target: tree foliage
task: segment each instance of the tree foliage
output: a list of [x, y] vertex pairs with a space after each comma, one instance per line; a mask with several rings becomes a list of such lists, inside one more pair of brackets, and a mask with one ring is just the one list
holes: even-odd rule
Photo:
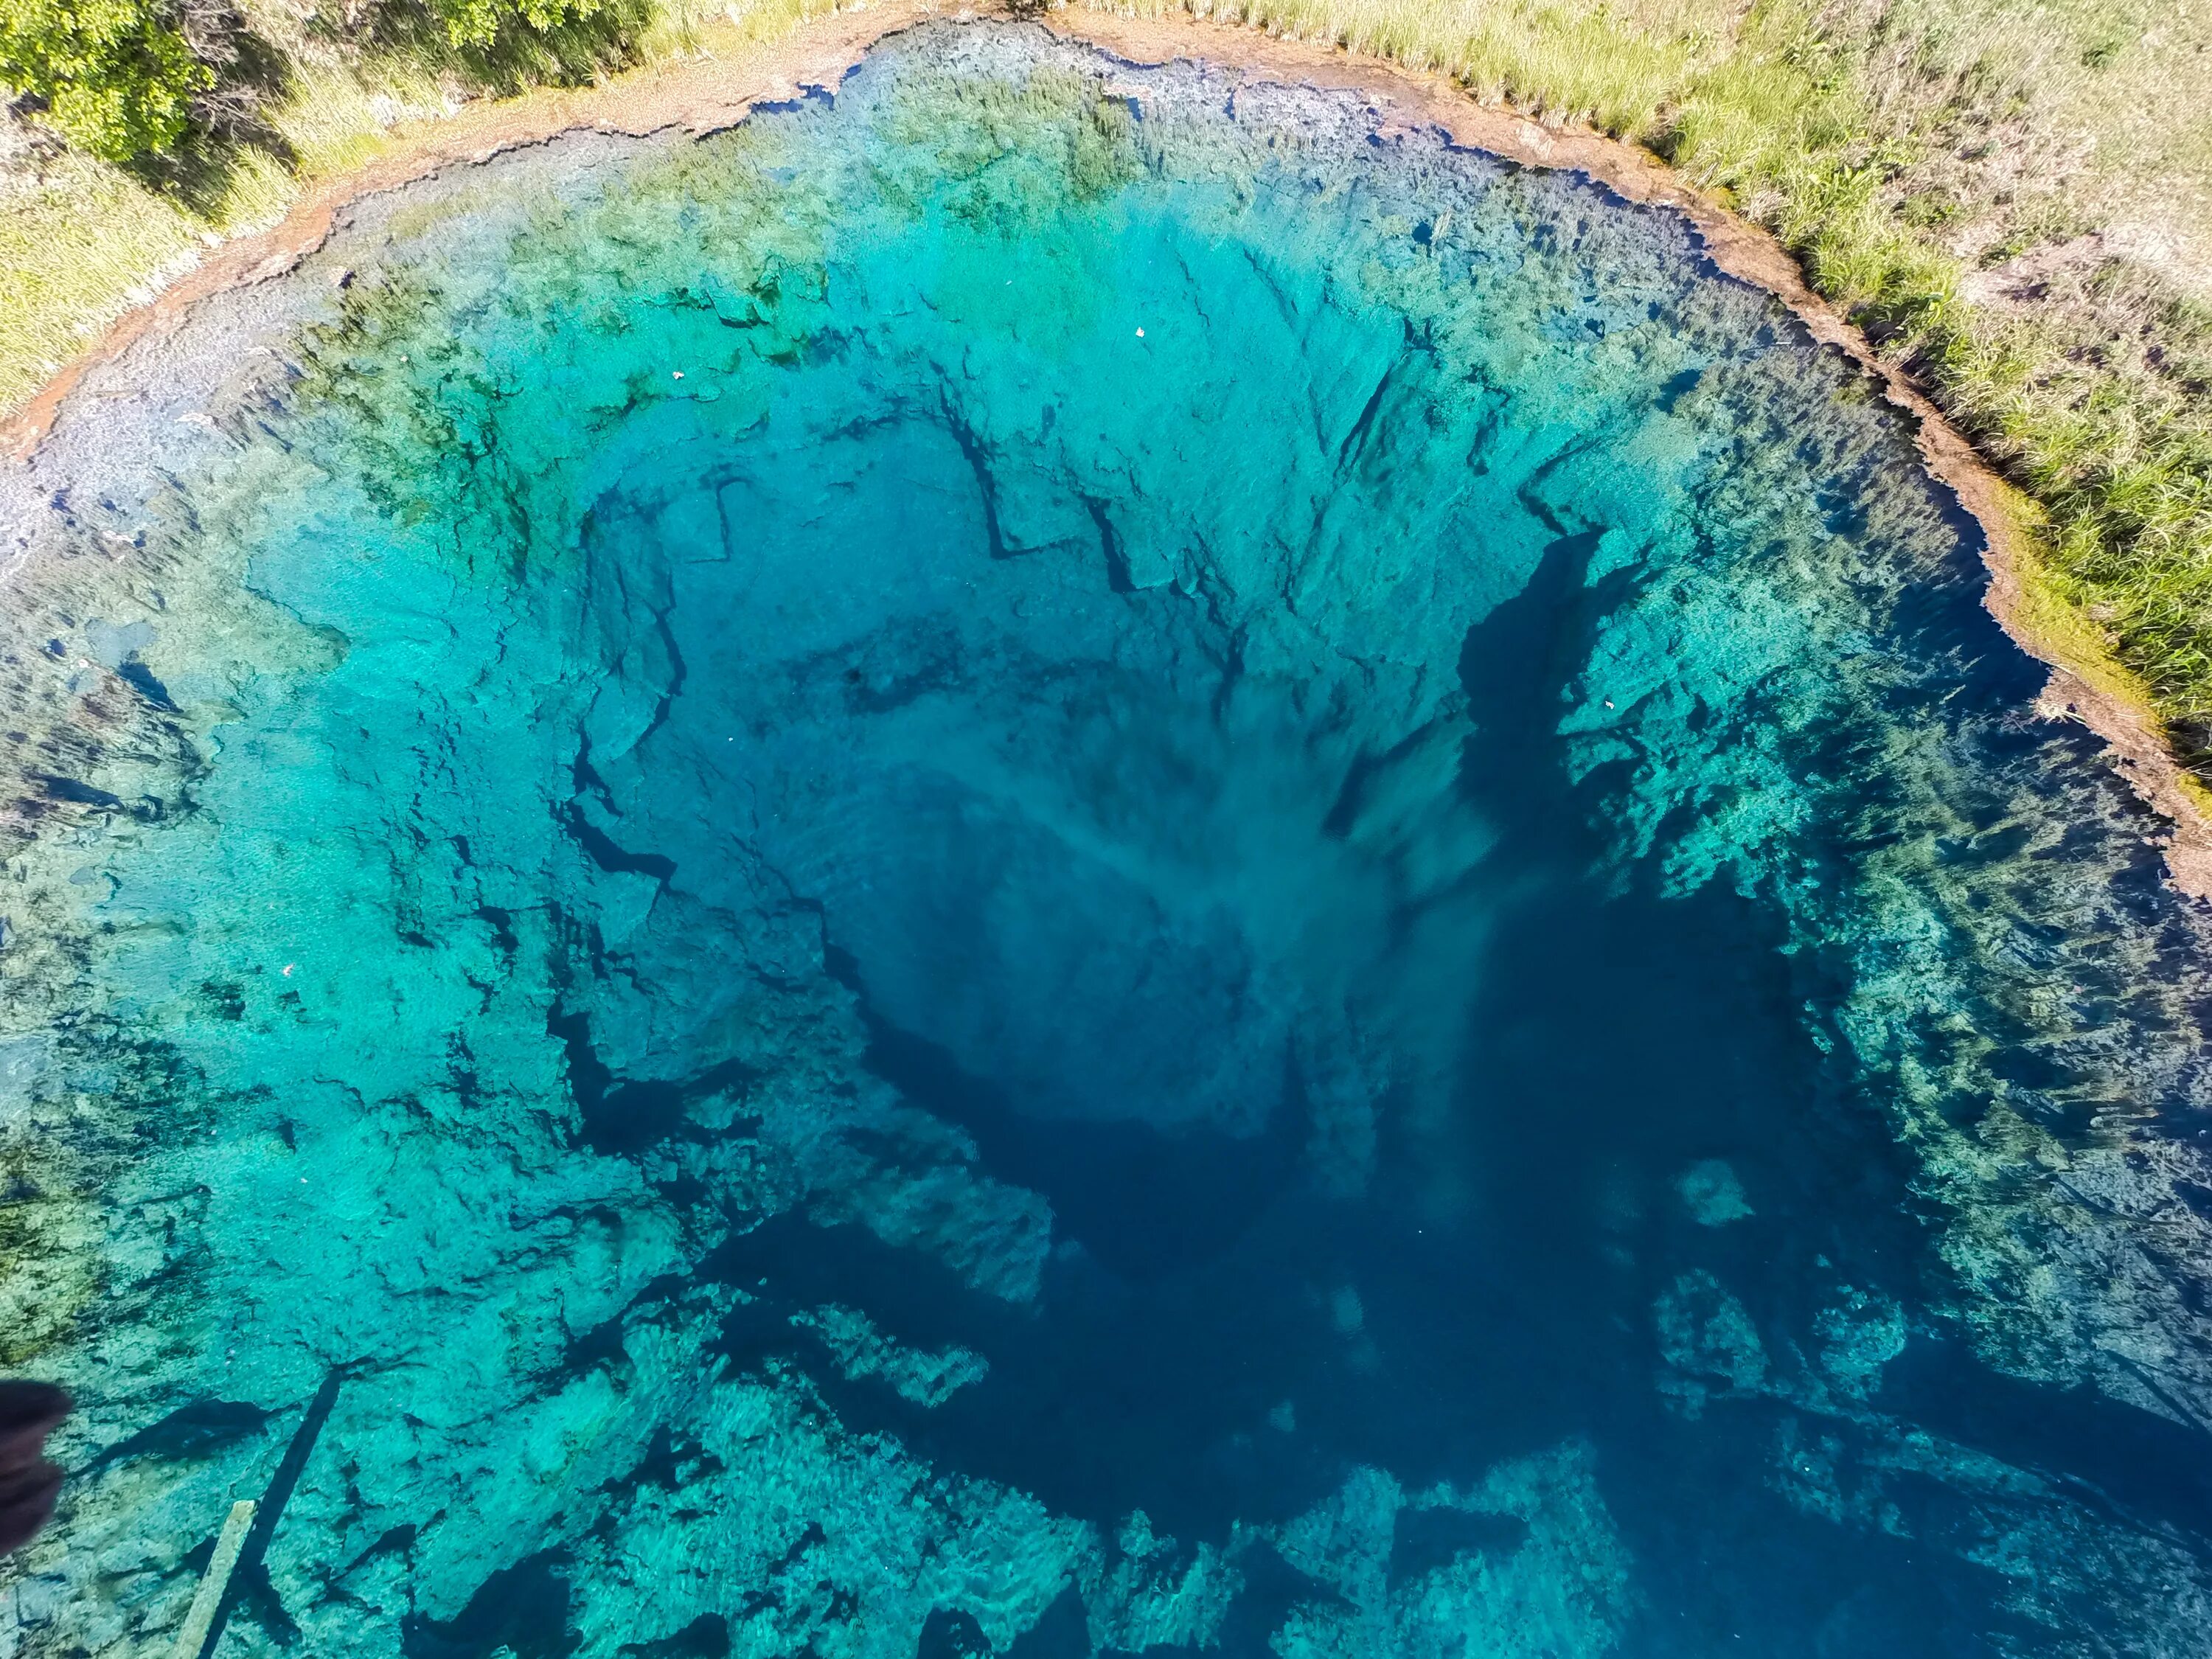
[[0, 0], [0, 84], [43, 103], [42, 118], [78, 149], [111, 161], [127, 161], [172, 149], [191, 125], [194, 99], [213, 85], [214, 72], [195, 56], [181, 31], [170, 22], [159, 0]]
[[489, 50], [519, 28], [540, 36], [550, 36], [573, 25], [595, 17], [603, 10], [603, 0], [422, 0], [453, 44], [459, 47]]

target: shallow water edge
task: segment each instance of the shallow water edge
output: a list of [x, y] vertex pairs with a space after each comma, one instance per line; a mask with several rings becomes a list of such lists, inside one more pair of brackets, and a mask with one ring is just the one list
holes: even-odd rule
[[1911, 417], [1923, 464], [1980, 528], [1989, 611], [2016, 644], [2053, 672], [2037, 708], [2045, 718], [2078, 720], [2106, 744], [2111, 763], [2170, 830], [2160, 842], [2170, 881], [2185, 896], [2212, 899], [2212, 802], [2174, 757], [2148, 702], [2125, 672], [2065, 628], [2048, 625], [2031, 592], [2035, 550], [2028, 504], [1910, 380], [1807, 283], [1796, 260], [1773, 235], [1716, 204], [1643, 148], [1587, 130], [1551, 128], [1510, 107], [1480, 105], [1448, 78], [1346, 52], [1188, 15], [1150, 21], [1069, 6], [1039, 14], [999, 6], [949, 9], [931, 0], [886, 0], [814, 20], [788, 39], [731, 56], [639, 70], [600, 88], [542, 93], [465, 109], [451, 119], [422, 127], [398, 150], [307, 195], [269, 231], [236, 240], [145, 305], [128, 313], [0, 428], [0, 455], [19, 465], [31, 459], [72, 407], [118, 393], [155, 368], [139, 349], [170, 336], [210, 295], [275, 282], [327, 243], [355, 203], [578, 132], [641, 138], [679, 131], [697, 137], [736, 125], [753, 111], [834, 88], [882, 41], [925, 21], [1019, 16], [1066, 39], [1087, 43], [1138, 68], [1188, 59], [1246, 72], [1254, 83], [1280, 82], [1359, 94], [1383, 117], [1384, 132], [1425, 127], [1521, 167], [1575, 172], [1634, 204], [1662, 207], [1687, 218], [1717, 269], [1775, 296], [1820, 343], [1838, 351], [1876, 380], [1887, 403]]

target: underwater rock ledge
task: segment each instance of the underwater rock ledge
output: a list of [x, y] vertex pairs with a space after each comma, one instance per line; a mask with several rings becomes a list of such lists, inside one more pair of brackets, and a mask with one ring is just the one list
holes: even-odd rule
[[1983, 613], [1982, 541], [1881, 387], [1741, 282], [1680, 214], [1460, 144], [1353, 90], [976, 24], [902, 34], [824, 91], [711, 137], [574, 132], [354, 201], [261, 280], [216, 289], [85, 375], [0, 501], [13, 546], [4, 661], [12, 794], [0, 1077], [9, 1359], [61, 1376], [82, 1401], [58, 1527], [9, 1570], [0, 1653], [129, 1652], [174, 1632], [225, 1504], [296, 1479], [232, 1616], [232, 1647], [419, 1655], [967, 1653], [2191, 1652], [2206, 1624], [2212, 1364], [2203, 915], [2161, 882], [2151, 823], [2087, 737], [2036, 718], [2039, 674]]
[[[1453, 82], [1432, 74], [1183, 13], [1158, 20], [1066, 8], [1005, 14], [1104, 49], [1129, 64], [1157, 66], [1181, 57], [1363, 94], [1382, 108], [1450, 134], [1455, 142], [1527, 166], [1578, 172], [1635, 202], [1668, 206], [1692, 221], [1717, 267], [1777, 296], [1818, 339], [1844, 352], [1881, 383], [1887, 398], [1912, 416], [1923, 459], [1980, 525], [1992, 613], [2021, 647], [2053, 670], [2040, 706], [2050, 718], [2080, 721], [2103, 739], [2117, 768], [2167, 825], [2155, 836], [2175, 885], [2192, 896], [2212, 897], [2212, 819], [2145, 704], [2106, 685], [2107, 665], [2078, 659], [2065, 641], [2027, 617], [2018, 569], [2031, 544], [2015, 493], [1914, 384], [1805, 283], [1799, 264], [1770, 234], [1716, 205], [1641, 147], [1577, 128], [1559, 128], [1469, 100]], [[349, 203], [434, 175], [447, 166], [478, 166], [513, 149], [581, 131], [641, 137], [675, 128], [703, 136], [744, 119], [747, 114], [831, 85], [881, 40], [944, 16], [933, 0], [889, 0], [812, 19], [791, 39], [730, 59], [712, 59], [583, 93], [545, 94], [445, 119], [398, 151], [319, 189], [267, 232], [237, 239], [148, 303], [125, 314], [0, 427], [0, 453], [21, 461], [33, 453], [90, 368], [111, 361], [146, 334], [167, 332], [206, 295], [283, 276], [325, 241]]]

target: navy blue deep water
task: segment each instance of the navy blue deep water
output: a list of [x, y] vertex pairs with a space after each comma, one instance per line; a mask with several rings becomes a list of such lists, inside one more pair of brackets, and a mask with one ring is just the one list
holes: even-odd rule
[[1674, 218], [1402, 131], [1354, 98], [1188, 64], [1133, 68], [1026, 28], [975, 25], [898, 38], [836, 91], [700, 141], [574, 138], [358, 205], [329, 248], [94, 377], [7, 501], [10, 823], [0, 1084], [8, 1360], [79, 1395], [63, 1511], [0, 1590], [0, 1658], [165, 1649], [234, 1498], [266, 1499], [220, 1639], [224, 1655], [694, 1656], [2196, 1656], [2212, 1649], [2212, 1166], [2204, 1155], [2205, 917], [2162, 884], [2156, 833], [2082, 732], [2036, 716], [2041, 675], [1983, 612], [1979, 540], [1870, 386], [1762, 295], [1717, 275]]

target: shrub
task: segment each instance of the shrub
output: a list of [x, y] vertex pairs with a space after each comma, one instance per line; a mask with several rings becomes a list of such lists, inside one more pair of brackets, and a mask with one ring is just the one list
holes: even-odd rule
[[0, 83], [44, 104], [43, 118], [78, 149], [109, 161], [129, 161], [172, 148], [190, 124], [194, 97], [213, 85], [214, 73], [194, 56], [182, 33], [169, 22], [157, 0], [0, 0]]
[[602, 10], [602, 0], [425, 0], [428, 9], [454, 46], [489, 51], [519, 27], [538, 35], [550, 35], [595, 16]]

